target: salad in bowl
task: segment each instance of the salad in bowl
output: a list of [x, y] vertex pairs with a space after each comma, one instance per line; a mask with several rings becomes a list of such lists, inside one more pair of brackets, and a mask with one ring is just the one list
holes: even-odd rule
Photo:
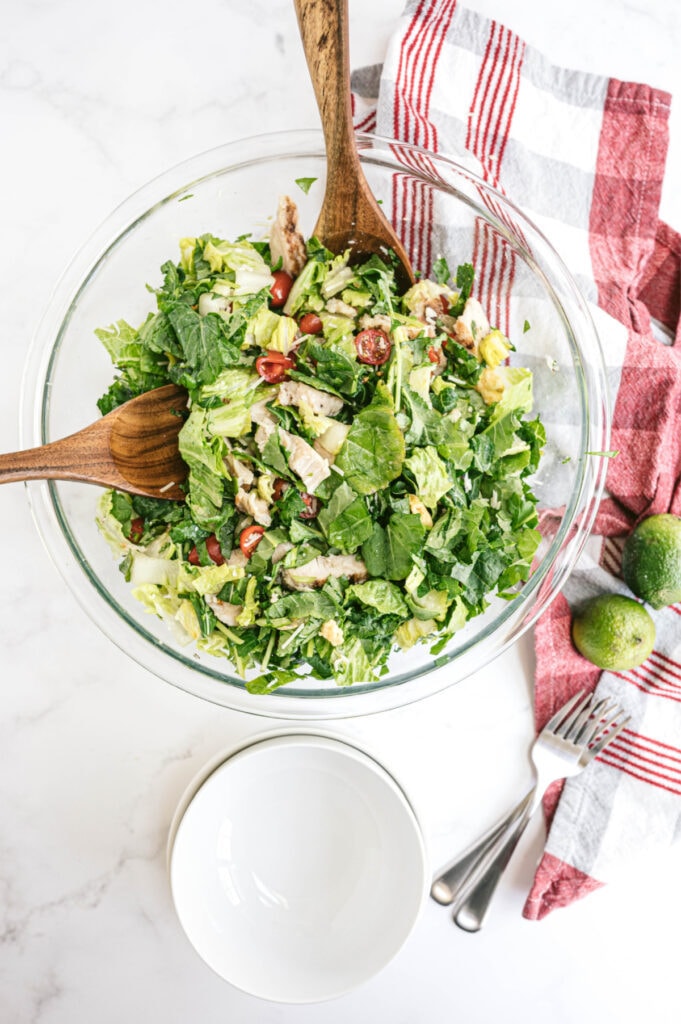
[[381, 679], [392, 651], [425, 643], [435, 656], [468, 621], [484, 611], [492, 596], [513, 599], [528, 575], [540, 538], [532, 481], [545, 443], [544, 425], [532, 412], [532, 370], [507, 364], [513, 341], [492, 325], [475, 294], [472, 265], [450, 266], [441, 255], [429, 274], [400, 294], [389, 255], [355, 264], [299, 232], [295, 203], [283, 196], [268, 240], [226, 240], [208, 233], [179, 240], [179, 259], [164, 262], [155, 292], [156, 308], [137, 328], [122, 320], [97, 331], [118, 371], [98, 405], [103, 413], [142, 392], [172, 381], [188, 389], [188, 412], [178, 443], [188, 470], [185, 501], [157, 500], [106, 490], [99, 503], [97, 521], [137, 599], [172, 630], [177, 641], [227, 659], [253, 693], [265, 693], [305, 676], [347, 685]]

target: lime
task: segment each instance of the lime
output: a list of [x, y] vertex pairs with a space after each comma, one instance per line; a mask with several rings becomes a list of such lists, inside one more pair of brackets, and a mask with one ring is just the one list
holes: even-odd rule
[[650, 515], [638, 524], [627, 539], [623, 550], [622, 569], [624, 579], [631, 591], [656, 610], [681, 601], [681, 517], [668, 513]]
[[595, 597], [585, 603], [573, 617], [572, 636], [575, 646], [582, 655], [599, 668], [619, 670], [631, 669], [642, 663], [652, 652], [655, 640], [655, 625], [650, 615], [644, 607], [633, 599], [622, 595], [606, 594]]

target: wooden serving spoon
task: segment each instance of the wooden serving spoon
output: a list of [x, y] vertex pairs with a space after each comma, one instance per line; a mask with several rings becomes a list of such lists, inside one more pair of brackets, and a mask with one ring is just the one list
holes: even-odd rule
[[42, 479], [72, 480], [95, 484], [146, 497], [184, 500], [185, 494], [180, 485], [186, 478], [188, 470], [178, 451], [178, 434], [186, 418], [187, 394], [186, 389], [170, 384], [147, 392], [121, 405], [91, 425], [67, 437], [36, 448], [0, 456], [0, 484], [15, 481]]
[[327, 157], [327, 179], [324, 199], [314, 233], [331, 252], [338, 254], [349, 248], [353, 262], [366, 258], [375, 253], [385, 259], [391, 249], [400, 261], [396, 273], [399, 287], [404, 290], [414, 283], [414, 275], [404, 248], [373, 196], [359, 161], [352, 120], [350, 81], [348, 19], [348, 0], [294, 0], [304, 50], [321, 118]]
[[[364, 175], [356, 148], [351, 109], [348, 20], [347, 0], [294, 0], [304, 49], [323, 126], [327, 159], [327, 181], [324, 199], [314, 233], [334, 254], [350, 249], [353, 262], [377, 254], [386, 260], [391, 249], [397, 257], [396, 278], [403, 291], [416, 280], [405, 250], [374, 197]], [[181, 486], [187, 475], [187, 467], [179, 455], [177, 437], [185, 418], [187, 391], [172, 384], [140, 395], [117, 408], [93, 424], [69, 436], [37, 448], [0, 455], [0, 483], [25, 480], [48, 479], [82, 481], [148, 497], [184, 500], [185, 493]]]

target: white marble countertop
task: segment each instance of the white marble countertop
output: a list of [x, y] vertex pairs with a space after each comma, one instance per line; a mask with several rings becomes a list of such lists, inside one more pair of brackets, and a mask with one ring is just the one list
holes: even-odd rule
[[[454, 928], [447, 911], [428, 901], [407, 946], [378, 977], [344, 998], [316, 1006], [278, 1006], [244, 995], [214, 975], [189, 946], [172, 909], [163, 860], [168, 826], [186, 783], [218, 750], [264, 726], [256, 717], [228, 712], [175, 690], [132, 662], [97, 631], [55, 572], [33, 526], [23, 486], [0, 488], [0, 516], [5, 540], [0, 595], [0, 1017], [3, 1024], [87, 1024], [217, 1022], [370, 1022], [487, 1024], [493, 1020], [587, 1024], [610, 1020], [676, 1022], [681, 1013], [675, 926], [681, 912], [681, 874], [671, 854], [536, 924], [520, 914], [542, 843], [542, 824], [536, 820], [503, 881], [485, 931], [471, 936]], [[0, 448], [18, 448], [19, 393], [25, 353], [51, 289], [69, 258], [113, 207], [146, 180], [192, 154], [254, 132], [318, 125], [289, 0], [205, 0], [200, 4], [127, 0], [105, 6], [78, 0], [35, 0], [4, 5], [0, 41], [0, 121], [3, 141], [0, 168], [0, 348], [5, 396], [0, 406]], [[493, 820], [530, 779], [526, 753], [531, 736], [532, 652], [529, 638], [476, 677], [410, 708], [334, 725], [386, 760], [412, 793], [421, 816], [437, 864]], [[468, 0], [468, 5], [502, 20], [557, 62], [680, 92], [681, 33], [677, 0], [575, 0], [566, 7], [535, 0]], [[403, 0], [350, 0], [353, 66], [379, 60]], [[661, 215], [681, 227], [681, 100], [672, 113], [670, 154]], [[498, 743], [495, 765], [477, 747], [483, 733]]]

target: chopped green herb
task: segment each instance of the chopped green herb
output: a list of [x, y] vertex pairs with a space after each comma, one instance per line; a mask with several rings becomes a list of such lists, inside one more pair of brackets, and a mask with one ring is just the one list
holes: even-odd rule
[[295, 179], [295, 182], [302, 191], [307, 195], [312, 185], [317, 179], [316, 177], [302, 177]]
[[443, 256], [439, 256], [435, 261], [433, 267], [433, 277], [439, 284], [445, 284], [451, 279], [451, 272], [447, 261]]

